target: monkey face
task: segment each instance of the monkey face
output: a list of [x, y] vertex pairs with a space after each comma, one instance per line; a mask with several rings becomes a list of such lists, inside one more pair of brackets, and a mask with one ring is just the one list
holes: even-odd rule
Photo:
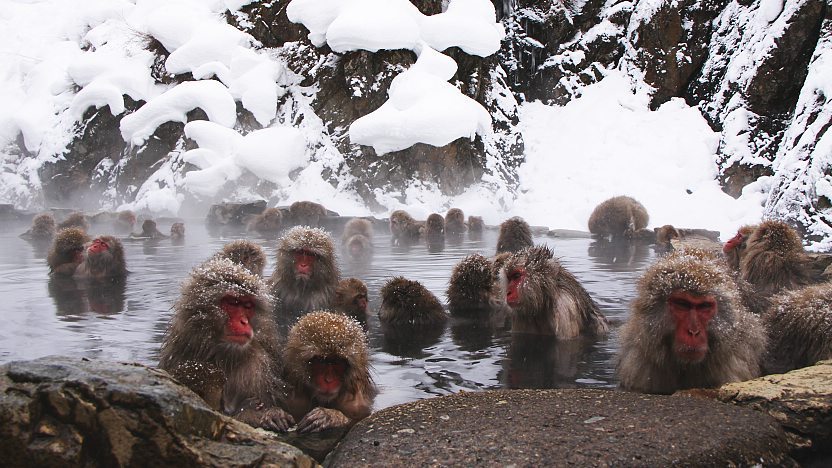
[[520, 267], [506, 271], [506, 278], [507, 282], [506, 291], [506, 301], [508, 305], [513, 307], [518, 306], [521, 302], [520, 288], [522, 287], [527, 275], [526, 270], [521, 267]]
[[317, 255], [310, 251], [305, 250], [294, 251], [294, 270], [296, 279], [309, 280], [313, 275], [315, 268], [316, 261], [318, 260]]
[[716, 299], [712, 296], [702, 296], [683, 291], [676, 291], [667, 298], [667, 309], [674, 323], [674, 343], [673, 351], [676, 357], [682, 362], [694, 364], [702, 361], [708, 353], [708, 325], [711, 319], [716, 315], [718, 307]]
[[332, 401], [339, 395], [342, 386], [344, 382], [348, 365], [345, 359], [338, 357], [315, 357], [309, 363], [309, 368], [316, 398], [319, 402], [324, 403]]
[[227, 317], [225, 328], [224, 341], [240, 345], [247, 345], [252, 338], [254, 334], [251, 322], [254, 318], [256, 306], [254, 298], [250, 296], [238, 296], [227, 293], [220, 301], [220, 307], [225, 313]]
[[94, 255], [102, 253], [110, 250], [110, 246], [102, 239], [96, 237], [91, 243], [87, 250], [89, 254]]

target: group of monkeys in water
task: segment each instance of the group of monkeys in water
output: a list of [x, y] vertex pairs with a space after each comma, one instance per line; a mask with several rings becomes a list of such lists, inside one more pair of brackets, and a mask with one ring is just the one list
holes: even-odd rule
[[[259, 244], [246, 240], [234, 241], [192, 271], [185, 282], [161, 347], [159, 366], [203, 398], [212, 407], [252, 425], [281, 432], [295, 425], [300, 433], [350, 426], [370, 413], [377, 390], [370, 373], [365, 329], [354, 318], [366, 318], [368, 312], [367, 287], [359, 278], [340, 279], [332, 236], [315, 225], [327, 211], [319, 204], [299, 201], [286, 213], [269, 208], [249, 222], [248, 229], [261, 233], [292, 223], [278, 240], [275, 272], [263, 279], [266, 256]], [[832, 286], [814, 271], [797, 232], [785, 222], [770, 220], [744, 227], [725, 244], [687, 246], [679, 241], [642, 274], [627, 322], [622, 326], [618, 374], [622, 389], [650, 393], [671, 393], [680, 389], [713, 387], [806, 366], [832, 356]], [[508, 317], [512, 333], [546, 334], [559, 341], [607, 335], [609, 324], [592, 297], [545, 245], [534, 245], [530, 226], [518, 216], [501, 223], [495, 255], [468, 254], [453, 269], [447, 290], [449, 314], [487, 323], [497, 316]], [[52, 219], [53, 244], [47, 260], [52, 274], [92, 280], [105, 280], [126, 274], [122, 243], [114, 236], [87, 237], [84, 225], [57, 230]], [[397, 275], [380, 288], [379, 320], [385, 331], [418, 335], [449, 320], [444, 306], [423, 284]], [[618, 196], [599, 204], [587, 223], [593, 236], [615, 242], [636, 242], [646, 230], [648, 215], [642, 204], [630, 197]], [[445, 217], [435, 214], [420, 222], [401, 209], [393, 212], [388, 220], [393, 244], [427, 241], [432, 236], [482, 232], [483, 220], [451, 208]], [[342, 238], [345, 254], [353, 258], [372, 255], [373, 224], [368, 219], [354, 218], [346, 223]], [[662, 245], [682, 236], [673, 226], [662, 226], [654, 235]], [[29, 235], [44, 222], [39, 214]], [[154, 223], [143, 234], [158, 232]]]

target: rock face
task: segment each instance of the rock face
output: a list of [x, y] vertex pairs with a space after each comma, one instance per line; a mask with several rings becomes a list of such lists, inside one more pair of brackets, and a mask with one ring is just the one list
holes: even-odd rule
[[[185, 174], [196, 168], [181, 155], [197, 146], [185, 133], [183, 122], [166, 122], [141, 144], [127, 144], [118, 130], [122, 118], [147, 104], [124, 96], [124, 113], [113, 117], [106, 108], [86, 111], [73, 126], [74, 138], [52, 144], [48, 150], [27, 147], [22, 137], [3, 150], [5, 173], [18, 173], [31, 190], [0, 187], [0, 196], [28, 209], [69, 205], [79, 199], [87, 210], [133, 202], [132, 209], [156, 211], [199, 207], [202, 213], [211, 201], [265, 198], [272, 205], [284, 202], [292, 186], [314, 176], [343, 190], [353, 190], [372, 207], [381, 208], [403, 198], [410, 187], [429, 187], [448, 195], [458, 194], [477, 183], [510, 200], [517, 183], [516, 169], [523, 161], [524, 141], [517, 128], [519, 102], [537, 99], [560, 106], [581, 95], [583, 88], [602, 79], [611, 70], [625, 71], [636, 85], [650, 88], [654, 108], [676, 97], [698, 107], [720, 137], [717, 159], [719, 178], [726, 192], [737, 197], [746, 186], [769, 193], [765, 215], [787, 219], [800, 226], [810, 240], [832, 239], [832, 159], [827, 131], [832, 125], [832, 107], [828, 82], [832, 49], [832, 14], [827, 0], [752, 1], [748, 0], [610, 1], [512, 0], [491, 2], [507, 34], [497, 55], [482, 58], [453, 48], [443, 51], [459, 65], [450, 83], [483, 106], [492, 116], [491, 133], [471, 139], [460, 138], [441, 148], [423, 144], [380, 156], [372, 148], [351, 143], [348, 127], [386, 102], [391, 80], [414, 64], [416, 57], [411, 50], [333, 52], [328, 46], [314, 47], [304, 26], [290, 22], [285, 12], [290, 0], [252, 2], [224, 16], [231, 26], [250, 35], [253, 50], [270, 58], [278, 69], [275, 125], [297, 126], [309, 137], [310, 166], [290, 173], [291, 183], [267, 181], [248, 170], [218, 190], [209, 201], [185, 188]], [[148, 34], [142, 50], [154, 54], [148, 77], [163, 87], [194, 80], [192, 73], [166, 70], [170, 54], [158, 39]], [[244, 135], [264, 126], [238, 98], [235, 130]], [[448, 5], [447, 0], [411, 0], [424, 15], [440, 14]], [[161, 189], [177, 193], [177, 206], [159, 206], [150, 193]], [[195, 108], [184, 121], [206, 120], [205, 112]]]
[[462, 393], [409, 403], [381, 410], [356, 425], [326, 461], [329, 466], [415, 466], [432, 465], [455, 466], [492, 465], [544, 466], [548, 465], [605, 466], [718, 466], [752, 465], [771, 466], [794, 463], [787, 455], [785, 435], [773, 420], [766, 415], [701, 398], [633, 394], [625, 392], [582, 389], [524, 390]]
[[729, 384], [720, 388], [716, 396], [722, 401], [758, 410], [772, 416], [785, 430], [795, 458], [803, 462], [832, 459], [832, 361], [823, 361], [814, 366], [796, 370], [785, 374], [771, 375], [749, 381]]
[[315, 461], [297, 449], [278, 441], [275, 436], [211, 411], [199, 397], [176, 383], [164, 372], [134, 364], [118, 364], [57, 357], [47, 357], [33, 361], [8, 363], [0, 368], [0, 457], [6, 466], [265, 466], [271, 465], [307, 467], [315, 465]]

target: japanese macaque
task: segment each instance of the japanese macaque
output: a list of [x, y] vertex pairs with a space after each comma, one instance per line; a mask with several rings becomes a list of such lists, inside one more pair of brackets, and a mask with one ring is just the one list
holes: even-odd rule
[[120, 240], [112, 236], [99, 236], [86, 244], [82, 262], [75, 271], [74, 276], [77, 279], [81, 279], [102, 280], [106, 279], [115, 280], [124, 277], [127, 273], [123, 246]]
[[131, 233], [137, 221], [136, 214], [130, 210], [124, 210], [118, 212], [114, 221], [113, 222], [113, 228], [115, 233], [124, 234]]
[[740, 278], [749, 282], [759, 294], [768, 297], [784, 290], [792, 290], [810, 284], [811, 280], [809, 274], [809, 259], [804, 251], [801, 239], [797, 232], [785, 222], [773, 220], [769, 220], [762, 223], [753, 231], [746, 241], [745, 248], [741, 253], [739, 266]]
[[372, 224], [369, 220], [360, 218], [354, 218], [346, 223], [342, 237], [342, 245], [345, 247], [348, 257], [354, 260], [365, 259], [372, 255], [372, 245], [373, 229]]
[[280, 301], [278, 308], [281, 313], [297, 315], [314, 310], [330, 309], [335, 297], [335, 291], [340, 277], [340, 273], [335, 261], [333, 242], [329, 234], [320, 229], [303, 226], [296, 226], [286, 233], [279, 242], [275, 270], [271, 277], [272, 293]]
[[757, 227], [756, 225], [746, 225], [741, 227], [740, 227], [736, 234], [724, 244], [723, 249], [724, 254], [729, 266], [735, 271], [739, 271], [740, 260], [745, 250], [747, 241], [749, 237]]
[[364, 282], [356, 278], [348, 278], [340, 281], [336, 289], [335, 296], [334, 309], [349, 316], [361, 319], [365, 319], [368, 313], [368, 290]]
[[509, 253], [517, 252], [525, 248], [532, 247], [533, 243], [531, 229], [527, 222], [520, 217], [513, 217], [501, 223], [499, 234], [496, 253], [511, 252]]
[[255, 232], [265, 237], [277, 237], [283, 225], [283, 214], [280, 209], [272, 207], [264, 210], [261, 214], [257, 215], [250, 220], [247, 226], [247, 230], [251, 232]]
[[322, 222], [327, 215], [327, 211], [325, 207], [317, 203], [309, 201], [299, 201], [292, 204], [289, 209], [291, 220], [295, 225], [314, 227], [320, 227]]
[[159, 231], [157, 227], [157, 224], [154, 220], [148, 219], [142, 223], [141, 233], [137, 234], [131, 234], [130, 238], [131, 237], [149, 239], [158, 239], [167, 238], [168, 236]]
[[288, 409], [297, 422], [298, 433], [315, 432], [337, 428], [348, 428], [371, 413], [372, 404], [377, 391], [370, 374], [366, 337], [359, 323], [345, 315], [317, 311], [305, 315], [294, 325], [289, 333], [284, 353], [285, 373], [289, 386]]
[[74, 274], [76, 269], [84, 260], [85, 244], [90, 240], [83, 229], [76, 228], [67, 228], [58, 232], [53, 242], [51, 249], [47, 256], [47, 263], [50, 268], [50, 275], [57, 276], [70, 277]]
[[618, 371], [622, 388], [639, 392], [668, 394], [681, 389], [716, 387], [729, 382], [747, 380], [758, 376], [763, 352], [766, 346], [765, 332], [758, 317], [749, 312], [740, 299], [740, 293], [725, 263], [720, 260], [710, 260], [707, 255], [687, 254], [683, 251], [672, 253], [658, 261], [646, 271], [640, 280], [629, 318], [621, 330], [621, 352]]
[[380, 290], [381, 302], [379, 313], [379, 318], [382, 324], [397, 326], [398, 325], [430, 326], [444, 325], [447, 320], [447, 316], [439, 300], [426, 288], [420, 282], [403, 278], [399, 276], [389, 280]]
[[674, 249], [671, 243], [672, 239], [678, 239], [681, 237], [679, 231], [673, 226], [668, 224], [655, 229], [656, 241], [656, 246], [664, 251], [669, 251]]
[[262, 279], [227, 258], [213, 258], [193, 270], [188, 280], [183, 284], [181, 296], [174, 306], [174, 315], [162, 342], [159, 366], [203, 398], [212, 408], [254, 426], [271, 430], [284, 431], [294, 424], [292, 417], [281, 408], [284, 389], [281, 378], [281, 358], [271, 302]]
[[485, 224], [482, 217], [478, 216], [468, 216], [468, 229], [469, 237], [473, 239], [477, 240], [481, 238], [484, 231]]
[[832, 359], [832, 284], [825, 283], [782, 293], [774, 297], [770, 308], [762, 317], [767, 329], [769, 341], [764, 366], [766, 373], [781, 373], [815, 364], [821, 360]]
[[466, 229], [464, 212], [458, 208], [450, 208], [444, 217], [445, 230], [448, 235], [454, 236], [458, 236], [464, 233]]
[[646, 227], [650, 218], [644, 206], [636, 200], [627, 196], [616, 196], [601, 203], [594, 209], [588, 221], [588, 226], [590, 233], [602, 236], [610, 236], [614, 238], [631, 237], [638, 231]]
[[266, 254], [260, 245], [254, 242], [247, 240], [237, 240], [224, 245], [222, 249], [216, 254], [216, 257], [227, 258], [247, 269], [252, 274], [262, 277], [267, 261]]
[[430, 214], [425, 222], [424, 231], [424, 238], [429, 251], [434, 252], [443, 250], [445, 246], [445, 221], [443, 217], [436, 213]]
[[176, 241], [180, 241], [184, 240], [185, 234], [185, 227], [184, 223], [180, 222], [176, 222], [171, 225], [170, 232], [170, 238]]
[[56, 233], [56, 224], [54, 218], [51, 213], [42, 213], [37, 215], [33, 218], [31, 228], [19, 237], [29, 240], [45, 242], [52, 241]]
[[569, 339], [581, 336], [600, 336], [607, 333], [607, 320], [602, 314], [594, 300], [573, 275], [556, 260], [551, 250], [545, 246], [536, 246], [514, 253], [506, 260], [500, 275], [501, 286], [505, 294], [506, 302], [511, 308], [511, 328], [513, 332], [552, 335], [560, 339]]
[[69, 228], [78, 228], [86, 232], [90, 231], [90, 224], [87, 218], [82, 212], [76, 212], [71, 214], [63, 221], [56, 226], [58, 230]]
[[489, 259], [479, 254], [471, 254], [462, 259], [454, 268], [451, 275], [446, 293], [450, 312], [452, 315], [467, 316], [477, 316], [504, 309], [506, 306], [504, 293], [500, 288], [493, 262]]
[[389, 220], [390, 231], [392, 236], [392, 242], [396, 245], [408, 245], [417, 241], [425, 224], [415, 221], [405, 210], [396, 210], [391, 213]]

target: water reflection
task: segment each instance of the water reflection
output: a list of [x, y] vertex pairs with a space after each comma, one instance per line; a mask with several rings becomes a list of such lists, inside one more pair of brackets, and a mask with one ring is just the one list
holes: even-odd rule
[[[510, 387], [615, 386], [614, 359], [618, 348], [617, 329], [626, 316], [639, 274], [656, 257], [650, 246], [601, 244], [586, 238], [534, 238], [552, 247], [562, 263], [582, 282], [612, 325], [609, 338], [595, 342], [559, 342], [541, 337], [512, 336], [504, 315], [485, 322], [453, 316], [447, 327], [419, 332], [384, 333], [376, 315], [379, 304], [378, 292], [387, 280], [398, 275], [421, 282], [444, 303], [449, 276], [456, 262], [475, 251], [490, 257], [495, 250], [497, 231], [487, 230], [479, 238], [468, 235], [446, 238], [442, 249], [432, 249], [423, 241], [409, 245], [392, 246], [389, 234], [377, 230], [372, 240], [374, 256], [366, 261], [353, 261], [336, 241], [337, 255], [342, 276], [362, 279], [369, 289], [370, 315], [362, 324], [368, 332], [374, 376], [381, 389], [375, 408], [448, 393]], [[156, 364], [159, 346], [182, 284], [191, 269], [234, 239], [249, 238], [263, 246], [268, 256], [265, 277], [273, 270], [277, 242], [231, 229], [217, 229], [217, 237], [210, 235], [200, 219], [186, 221], [188, 235], [181, 241], [166, 239], [127, 241], [125, 247], [129, 275], [124, 283], [110, 289], [50, 281], [44, 258], [48, 246], [38, 248], [17, 237], [29, 225], [4, 226], [0, 233], [0, 297], [20, 307], [3, 309], [4, 327], [0, 328], [0, 362], [56, 354]], [[160, 223], [159, 229], [166, 233], [171, 223]], [[339, 239], [342, 232], [333, 232], [333, 239]]]

